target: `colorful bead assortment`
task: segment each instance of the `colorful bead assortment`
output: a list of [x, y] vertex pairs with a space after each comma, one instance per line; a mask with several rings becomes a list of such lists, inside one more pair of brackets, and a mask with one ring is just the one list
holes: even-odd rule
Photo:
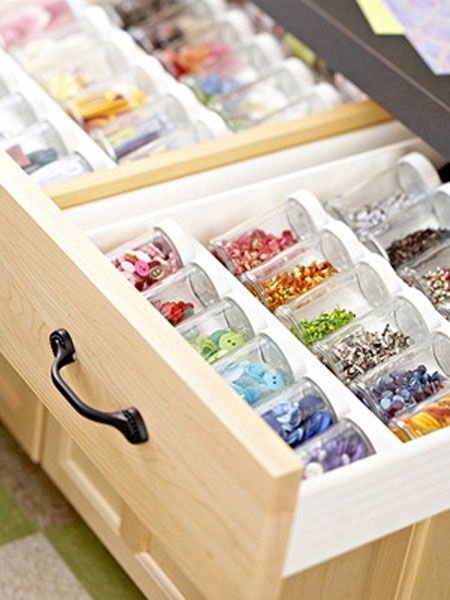
[[69, 110], [73, 113], [74, 117], [83, 124], [84, 129], [88, 132], [97, 127], [103, 126], [120, 115], [143, 105], [145, 101], [145, 96], [143, 92], [137, 89], [123, 90], [105, 89], [90, 92], [86, 92], [72, 101], [69, 106]]
[[420, 407], [411, 414], [399, 415], [392, 425], [393, 430], [400, 428], [399, 436], [403, 439], [400, 432], [405, 431], [413, 438], [421, 437], [437, 430], [450, 426], [450, 393], [433, 401], [426, 402], [426, 405]]
[[410, 346], [410, 339], [400, 332], [394, 330], [387, 323], [382, 332], [371, 332], [363, 329], [347, 336], [338, 343], [326, 349], [329, 354], [321, 354], [321, 359], [337, 373], [342, 379], [347, 384], [357, 377], [366, 373], [373, 368], [383, 363], [403, 350]]
[[211, 73], [198, 78], [195, 83], [194, 91], [202, 102], [207, 105], [216, 99], [220, 96], [223, 96], [236, 90], [243, 84], [237, 79], [223, 76], [219, 73]]
[[450, 301], [450, 267], [439, 267], [435, 270], [429, 271], [422, 276], [429, 297], [433, 304], [439, 308], [441, 304], [448, 304]]
[[316, 342], [320, 340], [327, 335], [337, 330], [343, 326], [351, 322], [356, 316], [356, 314], [343, 308], [336, 308], [329, 312], [323, 311], [319, 316], [313, 319], [304, 319], [297, 324], [301, 341], [309, 348]]
[[26, 153], [22, 150], [21, 146], [17, 144], [8, 148], [6, 151], [16, 163], [18, 163], [27, 174], [30, 175], [45, 166], [59, 159], [58, 151], [53, 148], [43, 148]]
[[193, 339], [188, 339], [189, 342], [208, 363], [212, 363], [240, 347], [248, 341], [248, 337], [241, 331], [228, 328], [218, 330], [208, 335], [201, 335]]
[[450, 230], [442, 229], [434, 229], [428, 228], [428, 229], [416, 231], [400, 239], [393, 242], [386, 250], [392, 266], [396, 269], [405, 263], [417, 257], [437, 244], [450, 238]]
[[367, 457], [373, 453], [373, 449], [364, 436], [353, 426], [349, 426], [349, 422], [343, 421], [303, 446], [297, 452], [305, 467], [303, 479], [310, 479], [324, 473], [347, 465]]
[[194, 46], [188, 46], [182, 45], [178, 47], [167, 49], [157, 56], [164, 65], [174, 77], [178, 78], [196, 71], [200, 69], [205, 63], [218, 59], [228, 51], [229, 47], [223, 44], [217, 43], [213, 44], [206, 44]]
[[402, 193], [401, 191], [390, 195], [380, 200], [376, 204], [370, 205], [364, 205], [353, 211], [347, 211], [341, 208], [340, 211], [344, 216], [345, 221], [356, 231], [363, 231], [372, 230], [382, 224], [389, 218], [408, 207], [417, 201], [417, 197]]
[[401, 369], [392, 371], [378, 378], [374, 383], [367, 386], [367, 390], [371, 398], [378, 408], [381, 418], [386, 422], [395, 416], [398, 412], [411, 407], [425, 400], [443, 388], [444, 375], [436, 371], [429, 373], [425, 365], [421, 364], [414, 369], [410, 370]]
[[266, 397], [282, 390], [289, 384], [288, 377], [283, 371], [261, 362], [254, 362], [247, 360], [240, 360], [227, 365], [224, 369], [219, 371], [221, 375], [227, 382], [248, 404], [252, 405]]
[[180, 301], [166, 302], [162, 302], [159, 300], [154, 300], [150, 303], [174, 326], [180, 323], [194, 314], [195, 305], [191, 302]]
[[[255, 229], [239, 236], [231, 240], [218, 240], [215, 243], [220, 252], [211, 248], [212, 253], [228, 267], [237, 276], [258, 266], [268, 261], [269, 259], [298, 242], [294, 235], [289, 229], [282, 232], [281, 236], [277, 236], [271, 233], [259, 229]], [[224, 258], [220, 255], [223, 254]]]
[[310, 394], [302, 397], [298, 400], [294, 401], [282, 402], [275, 404], [266, 410], [259, 413], [262, 419], [288, 444], [294, 448], [329, 428], [333, 424], [334, 418], [332, 413], [320, 396]]
[[160, 242], [155, 241], [146, 243], [136, 248], [127, 250], [120, 255], [113, 258], [111, 263], [140, 291], [144, 291], [170, 274], [175, 272], [180, 266], [178, 258], [173, 250], [170, 249]]
[[275, 276], [258, 283], [262, 291], [261, 294], [267, 307], [273, 312], [280, 306], [289, 302], [333, 276], [337, 271], [331, 263], [325, 260], [320, 262], [314, 260], [307, 266], [299, 264], [288, 270], [281, 272]]

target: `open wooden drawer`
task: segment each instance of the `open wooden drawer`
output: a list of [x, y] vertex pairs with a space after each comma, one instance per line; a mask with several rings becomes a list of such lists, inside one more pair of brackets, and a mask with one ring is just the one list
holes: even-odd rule
[[[295, 456], [141, 297], [41, 191], [37, 190], [5, 156], [0, 159], [2, 222], [0, 248], [3, 275], [1, 289], [3, 309], [0, 321], [0, 351], [30, 386], [131, 511], [162, 542], [171, 559], [207, 598], [276, 598], [281, 580], [358, 546], [366, 544], [448, 508], [449, 483], [439, 475], [448, 471], [448, 430], [373, 457], [302, 488], [298, 497], [301, 467]], [[63, 372], [69, 383], [86, 402], [105, 412], [137, 406], [146, 424], [151, 439], [142, 445], [131, 445], [113, 429], [88, 422], [79, 417], [53, 387], [49, 374], [52, 358], [48, 337], [51, 331], [63, 327], [69, 330], [75, 343], [77, 361]], [[289, 178], [294, 187], [333, 172], [336, 187], [346, 179], [344, 165], [357, 177], [373, 167], [366, 157], [358, 157]], [[204, 241], [220, 220], [220, 213], [202, 230], [195, 205], [176, 208], [178, 220]], [[114, 232], [106, 230], [91, 234], [105, 247], [112, 243]], [[125, 237], [146, 225], [143, 221], [127, 223], [121, 234]], [[410, 532], [400, 535], [405, 553], [410, 541]], [[398, 158], [398, 147], [382, 155]], [[286, 187], [273, 185], [272, 190], [284, 195]], [[371, 552], [366, 553], [367, 568], [371, 568]], [[227, 209], [233, 200], [223, 197]], [[410, 500], [407, 511], [404, 507], [405, 496]], [[367, 520], [367, 507], [375, 517]]]

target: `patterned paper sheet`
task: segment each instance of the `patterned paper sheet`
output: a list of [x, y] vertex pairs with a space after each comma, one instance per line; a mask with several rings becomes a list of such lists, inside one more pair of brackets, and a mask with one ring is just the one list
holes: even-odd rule
[[430, 68], [437, 75], [443, 75], [450, 74], [450, 0], [384, 0], [396, 17], [404, 27], [408, 39]]

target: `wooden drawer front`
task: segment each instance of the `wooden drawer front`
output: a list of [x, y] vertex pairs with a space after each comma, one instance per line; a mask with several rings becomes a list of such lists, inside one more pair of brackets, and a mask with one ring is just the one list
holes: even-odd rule
[[39, 462], [41, 451], [45, 410], [43, 405], [23, 380], [11, 366], [4, 356], [0, 355], [0, 418], [10, 430], [24, 449], [34, 461]]
[[[294, 455], [225, 384], [156, 311], [150, 310], [147, 303], [89, 242], [69, 223], [56, 206], [26, 178], [7, 156], [0, 157], [2, 175], [0, 245], [2, 276], [1, 286], [0, 351], [33, 389], [119, 494], [150, 530], [161, 540], [174, 560], [208, 598], [273, 598], [277, 590], [302, 469]], [[76, 414], [51, 384], [49, 371], [52, 361], [48, 338], [50, 331], [63, 327], [70, 331], [75, 343], [77, 360], [63, 371], [66, 379], [81, 398], [103, 412], [135, 406], [139, 409], [149, 430], [150, 442], [134, 447], [113, 429], [86, 421]]]
[[46, 429], [45, 442], [43, 450], [42, 467], [106, 546], [111, 553], [148, 598], [155, 599], [182, 600], [182, 595], [164, 574], [154, 561], [149, 552], [152, 540], [148, 531], [127, 507], [102, 474], [74, 442], [53, 417], [49, 414]]

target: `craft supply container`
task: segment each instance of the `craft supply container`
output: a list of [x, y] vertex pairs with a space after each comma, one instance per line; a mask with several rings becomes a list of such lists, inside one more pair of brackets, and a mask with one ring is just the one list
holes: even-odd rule
[[0, 140], [11, 137], [18, 134], [38, 120], [36, 113], [30, 104], [20, 92], [17, 92], [0, 98]]
[[286, 59], [268, 74], [257, 80], [225, 95], [210, 101], [208, 106], [219, 113], [233, 130], [238, 130], [252, 127], [268, 119], [301, 99], [314, 83], [314, 76], [308, 67], [297, 58], [291, 57]]
[[325, 203], [325, 208], [334, 216], [341, 219], [357, 233], [368, 231], [378, 228], [383, 229], [386, 220], [399, 214], [403, 214], [404, 210], [418, 202], [422, 202], [427, 193], [439, 185], [440, 181], [436, 170], [429, 160], [423, 155], [417, 152], [412, 152], [399, 159], [395, 165], [378, 173], [372, 178], [364, 180], [340, 195], [333, 197]]
[[68, 24], [73, 21], [74, 17], [70, 4], [64, 0], [46, 0], [30, 1], [13, 4], [8, 11], [0, 16], [0, 44], [8, 50], [22, 45], [31, 39], [47, 33], [57, 28]]
[[176, 223], [168, 219], [159, 223], [150, 231], [135, 239], [130, 241], [106, 254], [112, 263], [138, 291], [142, 292], [159, 283], [165, 278], [179, 270], [182, 266], [189, 263], [193, 254], [193, 249], [190, 240]]
[[215, 21], [221, 12], [225, 10], [225, 6], [221, 0], [187, 0], [186, 2], [175, 4], [128, 29], [133, 38], [149, 53], [167, 48], [177, 43], [183, 42], [188, 45], [194, 43], [200, 34], [214, 26]]
[[209, 242], [208, 247], [212, 254], [226, 266], [234, 275], [239, 276], [245, 272], [261, 265], [301, 240], [311, 237], [316, 233], [316, 229], [306, 214], [302, 206], [293, 195], [289, 200], [272, 210], [257, 216], [213, 239]]
[[161, 11], [182, 3], [180, 0], [115, 0], [110, 3], [111, 8], [120, 20], [121, 24], [125, 29], [133, 25], [135, 25], [148, 18], [156, 15]]
[[290, 447], [295, 448], [331, 427], [337, 420], [333, 407], [319, 386], [310, 379], [305, 377], [299, 381], [273, 397], [266, 398], [253, 405], [255, 411]]
[[395, 269], [399, 268], [418, 257], [429, 249], [450, 238], [450, 184], [445, 184], [424, 196], [421, 200], [386, 220], [381, 227], [362, 233], [361, 239], [369, 249], [378, 252], [387, 258]]
[[386, 423], [400, 412], [424, 401], [433, 396], [445, 386], [450, 373], [450, 338], [443, 333], [437, 332], [430, 336], [417, 337], [415, 342], [410, 347], [354, 381], [351, 386], [352, 391], [382, 420]]
[[199, 141], [197, 131], [189, 113], [190, 105], [184, 101], [184, 96], [178, 93], [179, 88], [175, 88], [171, 93], [155, 97], [149, 102], [142, 106], [124, 114], [91, 131], [91, 136], [110, 157], [117, 162], [125, 162], [139, 159], [157, 152], [179, 148]]
[[185, 322], [177, 326], [177, 330], [208, 363], [212, 363], [241, 347], [254, 336], [254, 330], [244, 309], [232, 299], [228, 297], [205, 309], [197, 315], [190, 318]]
[[409, 285], [413, 285], [422, 291], [429, 299], [435, 307], [446, 319], [450, 320], [450, 240], [429, 250], [415, 260], [408, 263], [399, 269], [399, 276], [403, 278]]
[[232, 52], [234, 48], [238, 47], [247, 42], [253, 35], [252, 25], [243, 11], [239, 9], [231, 9], [218, 16], [216, 22], [203, 26], [201, 23], [195, 36], [191, 31], [188, 39], [182, 37], [163, 49], [156, 50], [152, 53], [165, 67], [169, 73], [178, 79], [194, 74]]
[[402, 411], [389, 421], [389, 428], [403, 441], [409, 441], [429, 434], [440, 429], [450, 426], [450, 387], [448, 383], [445, 383], [444, 388], [427, 400], [406, 410]]
[[314, 344], [343, 327], [354, 320], [364, 316], [378, 307], [390, 302], [393, 295], [401, 290], [401, 283], [399, 279], [383, 258], [372, 253], [360, 260], [354, 268], [337, 274], [310, 291], [277, 309], [275, 315], [293, 334], [309, 348]]
[[241, 347], [219, 360], [214, 366], [216, 371], [234, 391], [249, 404], [253, 405], [286, 389], [294, 382], [294, 374], [288, 359], [275, 341], [267, 335], [263, 333], [258, 335]]
[[352, 420], [345, 418], [324, 432], [299, 447], [295, 452], [304, 465], [303, 478], [307, 480], [365, 458], [375, 453], [375, 449], [362, 429]]
[[5, 151], [10, 156], [19, 164], [28, 175], [37, 177], [38, 171], [56, 161], [67, 155], [67, 149], [59, 133], [53, 125], [47, 121], [41, 121], [36, 123], [18, 135], [6, 140], [0, 141], [0, 149]]
[[93, 171], [93, 168], [86, 158], [80, 153], [78, 152], [65, 156], [45, 165], [30, 175], [31, 179], [38, 185], [48, 185], [64, 181], [71, 178], [80, 176]]
[[396, 355], [403, 352], [410, 346], [429, 336], [431, 331], [439, 327], [440, 323], [437, 314], [423, 295], [415, 289], [405, 289], [392, 299], [388, 298], [377, 307], [315, 343], [311, 348], [314, 354], [338, 377], [347, 385]]
[[207, 307], [219, 301], [219, 296], [213, 283], [204, 270], [196, 264], [192, 263], [180, 269], [156, 285], [152, 286], [148, 291], [144, 292], [144, 296], [172, 325], [176, 325]]
[[320, 284], [339, 272], [354, 266], [356, 260], [362, 257], [363, 251], [360, 244], [349, 229], [343, 223], [335, 222], [324, 227], [317, 236], [294, 245], [277, 255], [264, 264], [244, 273], [241, 277], [242, 282], [267, 308], [273, 312], [280, 306], [294, 300]]
[[276, 112], [265, 121], [270, 122], [293, 119], [298, 119], [317, 112], [327, 111], [337, 107], [342, 101], [341, 95], [332, 85], [326, 82], [320, 82], [309, 89], [304, 93], [300, 99], [296, 99], [281, 110]]
[[143, 106], [148, 98], [151, 90], [141, 83], [131, 69], [127, 72], [118, 77], [103, 81], [89, 86], [65, 104], [66, 110], [89, 134], [95, 128], [104, 126], [121, 116]]
[[216, 59], [205, 63], [203, 67], [183, 76], [181, 80], [192, 89], [203, 103], [208, 105], [211, 100], [229, 93], [264, 76], [272, 68], [283, 59], [283, 51], [281, 45], [275, 37], [267, 33], [260, 33], [252, 38], [245, 44], [230, 50]]

